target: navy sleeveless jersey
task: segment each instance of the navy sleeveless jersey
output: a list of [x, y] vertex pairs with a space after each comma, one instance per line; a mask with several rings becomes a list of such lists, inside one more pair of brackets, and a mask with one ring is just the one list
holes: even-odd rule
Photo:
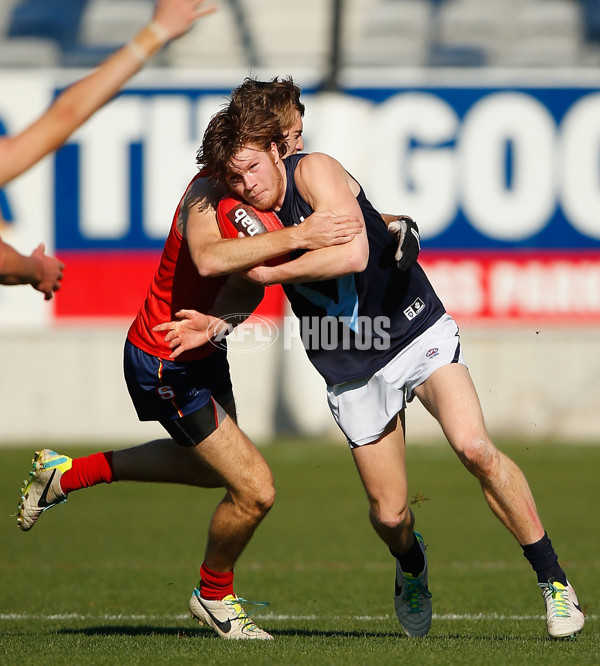
[[[398, 244], [389, 233], [380, 215], [373, 207], [361, 187], [357, 199], [364, 217], [369, 246], [369, 260], [365, 271], [329, 280], [282, 285], [294, 311], [300, 322], [300, 330], [304, 346], [311, 361], [329, 385], [372, 375], [442, 316], [445, 310], [421, 267], [415, 262], [406, 272], [398, 271], [393, 258]], [[287, 186], [283, 205], [278, 214], [285, 227], [298, 224], [314, 212], [297, 191], [294, 175], [296, 167], [305, 154], [295, 154], [284, 159], [287, 178]]]

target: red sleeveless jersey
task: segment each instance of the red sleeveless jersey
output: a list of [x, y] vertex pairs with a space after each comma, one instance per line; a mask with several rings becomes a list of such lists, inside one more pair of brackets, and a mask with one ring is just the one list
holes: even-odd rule
[[[156, 332], [152, 330], [155, 325], [177, 319], [174, 314], [181, 309], [193, 309], [206, 313], [211, 309], [220, 290], [226, 281], [227, 275], [213, 278], [201, 276], [194, 265], [187, 242], [177, 228], [179, 213], [185, 198], [185, 192], [175, 212], [169, 234], [166, 240], [158, 268], [151, 283], [144, 301], [128, 332], [128, 340], [137, 347], [154, 356], [167, 360], [172, 351], [164, 340], [166, 332]], [[176, 361], [187, 361], [201, 359], [212, 353], [216, 349], [213, 345], [207, 344], [202, 347], [184, 352], [178, 357]], [[186, 192], [195, 180], [204, 176], [201, 172], [191, 180]]]

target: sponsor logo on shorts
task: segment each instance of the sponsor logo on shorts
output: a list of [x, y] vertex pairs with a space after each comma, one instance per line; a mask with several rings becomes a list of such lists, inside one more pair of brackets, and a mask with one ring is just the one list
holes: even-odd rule
[[425, 303], [418, 297], [409, 307], [404, 310], [404, 314], [409, 320], [413, 319], [425, 309]]
[[429, 359], [433, 358], [439, 355], [439, 350], [436, 346], [436, 348], [432, 348], [427, 351], [425, 356]]
[[168, 385], [162, 385], [156, 389], [158, 394], [161, 399], [166, 400], [171, 400], [175, 398], [175, 393], [172, 387]]

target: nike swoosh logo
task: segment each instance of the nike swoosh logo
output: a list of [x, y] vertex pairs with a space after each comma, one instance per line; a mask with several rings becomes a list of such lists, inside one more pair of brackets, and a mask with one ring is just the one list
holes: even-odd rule
[[47, 495], [57, 470], [54, 469], [52, 474], [41, 495], [38, 501], [38, 507], [45, 508], [51, 505], [47, 502]]
[[576, 609], [580, 612], [583, 612], [579, 604], [573, 604]]
[[402, 589], [401, 586], [399, 586], [397, 578], [396, 577], [395, 584], [395, 595], [397, 596], [401, 596]]
[[223, 633], [228, 633], [231, 629], [231, 621], [229, 618], [225, 621], [221, 621], [214, 616], [210, 611], [210, 610], [203, 605], [199, 597], [198, 599], [199, 603], [206, 612], [217, 626]]

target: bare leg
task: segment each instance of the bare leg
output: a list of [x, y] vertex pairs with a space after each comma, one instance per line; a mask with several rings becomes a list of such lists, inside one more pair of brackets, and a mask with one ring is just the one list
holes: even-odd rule
[[379, 440], [373, 443], [352, 449], [354, 461], [364, 486], [370, 505], [370, 521], [379, 536], [394, 553], [402, 554], [409, 550], [414, 540], [414, 517], [408, 505], [405, 459], [404, 423], [404, 411], [399, 417], [392, 420]]
[[[147, 442], [143, 444], [124, 449], [112, 451], [112, 463], [115, 481], [134, 481], [175, 483], [207, 488], [212, 487], [219, 487], [223, 485], [222, 480], [207, 466], [194, 448], [181, 446], [171, 438], [165, 438]], [[235, 402], [231, 401], [223, 408], [236, 421]]]
[[112, 455], [112, 462], [115, 481], [137, 481], [175, 483], [207, 488], [218, 487], [223, 484], [202, 461], [196, 453], [196, 447], [183, 447], [170, 438], [165, 438], [149, 442], [129, 448], [114, 451]]
[[422, 544], [416, 539], [414, 531], [414, 517], [408, 505], [405, 457], [404, 422], [404, 410], [388, 424], [381, 438], [375, 442], [351, 450], [369, 500], [371, 522], [376, 532], [396, 557], [394, 595], [394, 604], [399, 622], [405, 633], [410, 636], [425, 636], [430, 629], [432, 616], [431, 595], [428, 590], [427, 565]]
[[525, 477], [517, 465], [494, 446], [487, 433], [477, 393], [467, 368], [460, 364], [451, 364], [438, 369], [414, 392], [424, 406], [439, 422], [450, 444], [468, 470], [477, 477], [490, 508], [521, 545], [531, 544], [542, 538], [544, 532], [531, 491]]
[[[211, 435], [194, 447], [183, 447], [170, 438], [156, 440], [126, 449], [114, 451], [112, 461], [115, 478], [119, 480], [177, 483], [207, 488], [223, 487], [227, 492], [213, 514], [209, 528], [205, 557], [205, 563], [211, 570], [224, 572], [233, 570], [234, 564], [249, 541], [255, 530], [274, 502], [275, 493], [271, 471], [260, 452], [238, 427], [234, 419], [228, 417], [223, 420], [219, 426]], [[232, 401], [224, 409], [235, 418], [235, 407]]]
[[275, 492], [271, 471], [263, 457], [249, 439], [242, 433], [232, 419], [226, 418], [216, 431], [194, 449], [203, 464], [212, 471], [211, 479], [220, 479], [227, 492], [215, 511], [210, 524], [205, 556], [205, 562], [208, 567], [216, 571], [232, 571], [236, 561], [249, 541], [256, 528], [272, 506], [275, 498]]

